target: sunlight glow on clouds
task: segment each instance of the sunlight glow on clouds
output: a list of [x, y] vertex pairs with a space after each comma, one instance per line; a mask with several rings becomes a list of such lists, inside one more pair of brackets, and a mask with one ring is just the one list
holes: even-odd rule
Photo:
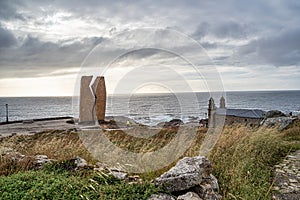
[[[300, 4], [299, 0], [291, 0], [265, 1], [255, 0], [250, 2], [246, 0], [219, 2], [199, 0], [183, 1], [150, 1], [144, 0], [135, 2], [123, 1], [89, 1], [77, 0], [47, 1], [29, 0], [27, 1], [0, 1], [0, 96], [65, 95], [72, 95], [76, 77], [80, 66], [84, 59], [95, 46], [101, 44], [109, 45], [114, 35], [123, 31], [146, 27], [169, 28], [180, 31], [190, 36], [203, 46], [221, 74], [225, 89], [230, 90], [300, 89], [300, 26], [299, 22], [300, 14], [299, 10]], [[191, 84], [198, 91], [206, 88], [198, 85], [202, 80], [196, 80], [192, 72], [176, 59], [165, 57], [159, 58], [159, 54], [150, 55], [146, 53], [127, 58], [120, 65], [129, 67], [138, 63], [150, 64], [155, 65], [154, 59], [168, 63], [173, 59], [174, 67], [181, 71]], [[111, 89], [115, 79], [129, 69], [117, 68], [107, 76]], [[111, 51], [98, 55], [99, 64], [109, 54], [117, 55], [126, 45], [111, 49]], [[184, 51], [190, 48], [180, 44], [181, 41], [171, 38], [167, 38]], [[144, 92], [150, 92], [151, 87], [147, 87]], [[40, 90], [47, 87], [47, 92]], [[90, 67], [100, 67], [94, 65]], [[16, 84], [20, 82], [25, 84]]]
[[18, 78], [0, 79], [0, 86], [1, 96], [13, 97], [28, 96], [28, 97], [35, 96], [72, 96], [74, 93], [75, 77], [74, 75], [70, 76], [69, 75], [65, 76], [48, 77], [32, 78]]

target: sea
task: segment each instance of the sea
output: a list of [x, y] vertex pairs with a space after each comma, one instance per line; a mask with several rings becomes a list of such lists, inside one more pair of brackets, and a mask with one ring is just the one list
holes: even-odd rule
[[[279, 110], [287, 114], [291, 112], [295, 113], [300, 110], [300, 90], [294, 91], [246, 91], [215, 93], [201, 92], [197, 93], [157, 94], [112, 95], [107, 97], [106, 116], [123, 116], [131, 118], [140, 123], [148, 125], [155, 125], [161, 122], [168, 121], [175, 118], [183, 120], [185, 122], [197, 121], [207, 117], [208, 98], [214, 97], [216, 106], [219, 106], [219, 97], [224, 96], [226, 100], [226, 108], [260, 109], [265, 111], [274, 110]], [[8, 117], [9, 121], [23, 120], [67, 116], [78, 118], [78, 98], [74, 97], [0, 97], [0, 122], [6, 121], [6, 103], [8, 106]]]

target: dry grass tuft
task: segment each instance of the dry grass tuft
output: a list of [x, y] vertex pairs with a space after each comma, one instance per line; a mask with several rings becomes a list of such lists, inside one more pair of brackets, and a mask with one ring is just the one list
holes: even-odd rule
[[91, 155], [86, 149], [79, 138], [78, 133], [70, 131], [53, 131], [47, 131], [38, 133], [34, 135], [20, 135], [4, 138], [0, 141], [0, 145], [4, 147], [9, 147], [22, 154], [27, 155], [25, 156], [45, 155], [52, 159], [60, 160], [60, 161], [74, 158], [78, 156], [82, 157], [88, 161], [94, 161]]
[[225, 127], [219, 140], [209, 158], [213, 164], [215, 174], [219, 180], [222, 196], [226, 199], [270, 199], [270, 190], [272, 179], [272, 174], [273, 166], [281, 161], [289, 152], [300, 149], [300, 142], [299, 138], [300, 132], [298, 128], [291, 128], [285, 131], [281, 132], [276, 129], [258, 128], [253, 129], [248, 127], [243, 126], [233, 127]]

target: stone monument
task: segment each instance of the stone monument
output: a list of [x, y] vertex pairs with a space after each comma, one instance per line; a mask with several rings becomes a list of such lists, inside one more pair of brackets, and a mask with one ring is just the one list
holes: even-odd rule
[[[81, 79], [80, 91], [79, 116], [79, 124], [89, 124], [89, 125], [93, 124], [93, 126], [97, 120], [100, 123], [104, 121], [105, 117], [106, 101], [106, 92], [105, 81], [103, 76], [99, 77], [96, 78], [92, 85], [91, 84], [92, 78], [92, 76], [82, 76]], [[91, 90], [92, 88], [93, 92]]]
[[97, 119], [99, 123], [103, 122], [105, 118], [106, 102], [106, 90], [105, 81], [103, 76], [99, 77], [98, 76], [92, 86], [94, 92], [95, 98], [94, 110], [96, 117], [96, 121]]

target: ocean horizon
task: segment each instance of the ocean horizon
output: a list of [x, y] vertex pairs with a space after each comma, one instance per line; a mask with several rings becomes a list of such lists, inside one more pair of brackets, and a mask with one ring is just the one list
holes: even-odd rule
[[[211, 96], [215, 99], [216, 106], [218, 106], [220, 97], [224, 95], [226, 100], [226, 107], [231, 108], [260, 109], [265, 111], [274, 110], [279, 110], [287, 114], [291, 112], [300, 110], [300, 90], [269, 90], [261, 91], [237, 91], [217, 92], [207, 93], [209, 92], [179, 93], [174, 94], [168, 93], [140, 93], [132, 95], [124, 94], [118, 94], [108, 95], [107, 99], [106, 116], [125, 116], [147, 125], [155, 125], [158, 123], [176, 118], [183, 120], [185, 122], [199, 120], [206, 117], [208, 100]], [[0, 122], [6, 121], [6, 109], [5, 104], [8, 104], [9, 121], [45, 118], [52, 117], [62, 117], [69, 116], [77, 118], [79, 108], [77, 99], [70, 96], [52, 96], [48, 97], [0, 97]]]

